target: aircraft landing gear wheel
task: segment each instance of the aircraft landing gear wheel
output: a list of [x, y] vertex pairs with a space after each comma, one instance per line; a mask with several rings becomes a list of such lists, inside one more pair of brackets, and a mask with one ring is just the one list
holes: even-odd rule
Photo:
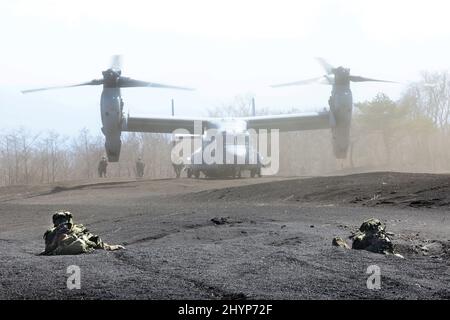
[[187, 169], [187, 177], [190, 178], [191, 178], [193, 173], [192, 174], [192, 169]]
[[197, 180], [200, 176], [200, 171], [196, 170], [195, 172], [194, 170], [194, 176]]

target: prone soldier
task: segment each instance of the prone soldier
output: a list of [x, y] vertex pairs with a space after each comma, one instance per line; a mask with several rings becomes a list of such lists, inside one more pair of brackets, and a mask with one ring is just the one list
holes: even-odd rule
[[90, 233], [88, 229], [81, 224], [74, 224], [72, 214], [68, 211], [61, 210], [54, 213], [52, 218], [53, 222], [53, 227], [45, 232], [43, 237], [45, 241], [45, 250], [40, 255], [72, 255], [91, 252], [97, 249], [102, 249], [111, 251], [115, 250], [124, 249], [124, 247], [120, 245], [110, 245], [102, 241], [99, 236]]

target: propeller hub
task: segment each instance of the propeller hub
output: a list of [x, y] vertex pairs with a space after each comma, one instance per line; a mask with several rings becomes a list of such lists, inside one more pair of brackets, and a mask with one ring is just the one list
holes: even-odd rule
[[333, 75], [334, 73], [335, 79], [335, 84], [342, 85], [348, 85], [350, 81], [350, 70], [349, 68], [345, 68], [341, 66], [340, 67], [334, 68], [332, 70]]
[[104, 87], [109, 88], [118, 87], [119, 81], [119, 79], [121, 75], [121, 71], [119, 70], [114, 70], [110, 68], [102, 72], [102, 73], [104, 80]]

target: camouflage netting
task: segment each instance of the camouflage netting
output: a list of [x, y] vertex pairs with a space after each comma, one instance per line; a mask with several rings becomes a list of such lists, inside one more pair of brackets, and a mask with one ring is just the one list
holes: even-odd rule
[[45, 249], [42, 255], [73, 255], [92, 252], [96, 249], [113, 250], [124, 249], [124, 247], [120, 245], [110, 245], [103, 242], [98, 236], [91, 233], [81, 224], [74, 224], [72, 214], [67, 211], [56, 211], [53, 216], [53, 227], [45, 232], [44, 236], [45, 244]]

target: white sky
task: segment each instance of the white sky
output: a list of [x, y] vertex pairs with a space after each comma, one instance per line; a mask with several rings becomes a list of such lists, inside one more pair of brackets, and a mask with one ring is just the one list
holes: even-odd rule
[[289, 109], [295, 107], [308, 111], [321, 109], [326, 106], [330, 88], [319, 85], [278, 89], [271, 89], [269, 85], [318, 76], [324, 73], [313, 57], [322, 56], [335, 66], [342, 65], [352, 68], [352, 74], [399, 81], [401, 85], [368, 83], [352, 85], [355, 102], [370, 99], [379, 91], [385, 92], [394, 99], [398, 98], [408, 82], [417, 80], [420, 71], [450, 69], [450, 2], [435, 0], [420, 1], [392, 0], [365, 1], [361, 0], [269, 1], [238, 0], [142, 1], [85, 1], [17, 0], [0, 2], [0, 31], [2, 64], [0, 82], [0, 128], [30, 127], [34, 130], [52, 129], [65, 134], [73, 134], [85, 126], [96, 134], [101, 128], [99, 109], [100, 86], [50, 91], [26, 95], [20, 93], [21, 89], [82, 82], [101, 77], [101, 71], [107, 68], [111, 54], [124, 54], [123, 74], [137, 79], [198, 88], [195, 92], [143, 88], [123, 89], [125, 108], [132, 115], [170, 115], [170, 98], [175, 98], [177, 115], [206, 116], [206, 110], [230, 101], [238, 94], [251, 93], [256, 97], [257, 107], [269, 107], [275, 110]]

